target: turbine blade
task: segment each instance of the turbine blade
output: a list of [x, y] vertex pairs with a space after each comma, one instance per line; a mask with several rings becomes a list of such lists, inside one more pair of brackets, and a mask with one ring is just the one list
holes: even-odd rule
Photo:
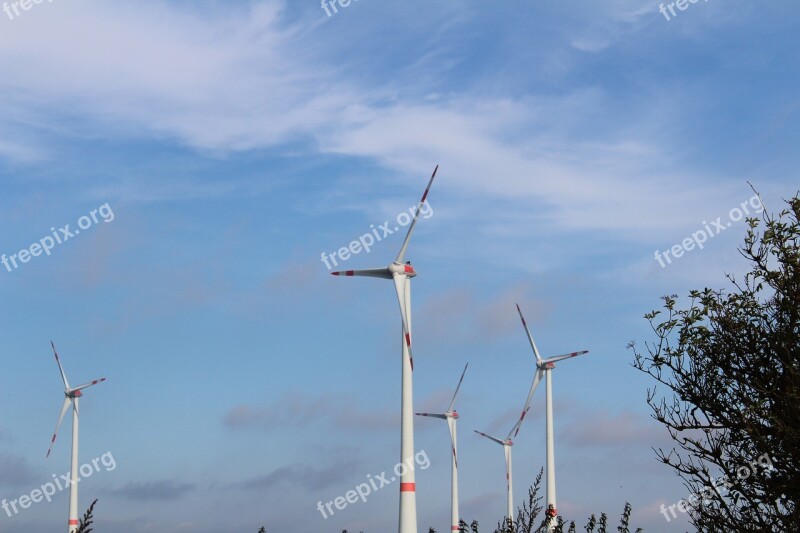
[[395, 274], [393, 277], [400, 307], [402, 319], [404, 337], [409, 354], [412, 369], [413, 371], [413, 355], [411, 345], [411, 336], [407, 318], [408, 317], [406, 301], [406, 289], [405, 284], [409, 281], [406, 276], [399, 274]]
[[553, 363], [581, 355], [588, 353], [588, 350], [584, 350], [582, 351], [574, 352], [553, 357], [543, 360], [543, 364]]
[[525, 319], [521, 311], [519, 304], [516, 304], [519, 314], [528, 337], [530, 343], [535, 355], [537, 362], [541, 362], [542, 359], [536, 346]]
[[463, 371], [451, 401], [449, 406], [447, 410], [449, 412], [452, 410], [456, 397], [458, 393], [468, 366], [467, 362]]
[[338, 276], [344, 276], [348, 277], [355, 276], [361, 276], [382, 278], [389, 279], [392, 277], [392, 273], [387, 268], [383, 267], [384, 268], [379, 268], [356, 270], [352, 270], [331, 272], [331, 275]]
[[106, 381], [106, 378], [100, 378], [100, 379], [92, 381], [93, 382], [86, 383], [75, 388], [70, 391], [71, 392], [79, 391], [102, 382]]
[[402, 246], [395, 261], [396, 264], [402, 264], [413, 230], [416, 224], [422, 207], [425, 202], [430, 189], [438, 169], [438, 165], [436, 165], [428, 184], [415, 212], [415, 214], [404, 241]]
[[[448, 428], [450, 436], [451, 442], [451, 450], [453, 457], [456, 470], [458, 469], [458, 461], [456, 449], [456, 445], [453, 433], [453, 427], [448, 423]], [[452, 423], [455, 424], [456, 420], [454, 419]]]
[[63, 383], [64, 383], [65, 389], [69, 389], [69, 385], [64, 371], [55, 347], [53, 342], [51, 339], [51, 344], [61, 375]]
[[497, 443], [503, 445], [505, 444], [503, 440], [497, 438], [484, 433], [477, 430], [472, 430], [475, 432], [480, 435]]
[[447, 420], [447, 415], [443, 414], [422, 413], [415, 413], [415, 415], [420, 416], [436, 418], [443, 419]]
[[65, 398], [59, 418], [47, 452], [46, 457], [49, 457], [57, 437], [57, 434], [63, 419], [69, 407], [71, 400], [70, 398]]
[[516, 437], [526, 415], [530, 408], [532, 397], [544, 373], [544, 370], [537, 368], [525, 405], [517, 422], [510, 432], [507, 438]]

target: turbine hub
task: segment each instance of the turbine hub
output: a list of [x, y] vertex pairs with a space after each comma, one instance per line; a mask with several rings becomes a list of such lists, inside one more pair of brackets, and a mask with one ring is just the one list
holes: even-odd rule
[[393, 274], [402, 274], [409, 278], [416, 277], [417, 273], [409, 261], [404, 264], [393, 263], [388, 267], [389, 271]]

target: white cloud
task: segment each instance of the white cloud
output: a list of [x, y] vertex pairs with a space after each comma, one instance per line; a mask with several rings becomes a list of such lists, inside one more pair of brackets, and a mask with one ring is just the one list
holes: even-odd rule
[[[332, 67], [315, 57], [314, 24], [304, 26], [284, 20], [284, 2], [275, 1], [192, 11], [159, 3], [110, 5], [92, 0], [42, 6], [9, 25], [10, 31], [0, 34], [0, 88], [6, 96], [0, 111], [14, 106], [25, 110], [14, 114], [16, 123], [42, 123], [79, 135], [133, 135], [165, 137], [201, 150], [221, 153], [270, 147], [295, 141], [316, 142], [322, 152], [369, 158], [396, 172], [424, 175], [438, 161], [449, 183], [473, 202], [500, 199], [515, 201], [530, 224], [545, 222], [554, 229], [620, 232], [624, 238], [651, 239], [654, 233], [679, 228], [709, 203], [730, 195], [730, 186], [712, 197], [701, 195], [699, 183], [715, 182], [715, 178], [670, 170], [668, 149], [651, 138], [660, 115], [616, 117], [605, 111], [610, 96], [597, 89], [579, 89], [556, 96], [503, 97], [468, 91], [456, 96], [429, 98], [430, 93], [416, 91], [406, 72], [407, 96], [402, 99], [392, 82], [371, 86], [351, 80], [345, 67]], [[593, 12], [598, 24], [638, 25], [645, 12], [627, 2], [613, 2], [606, 12]], [[0, 153], [31, 158], [43, 148], [0, 144]]]

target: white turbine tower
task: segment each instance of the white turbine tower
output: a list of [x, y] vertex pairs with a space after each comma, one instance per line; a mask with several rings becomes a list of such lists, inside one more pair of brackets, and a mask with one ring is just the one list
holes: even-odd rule
[[460, 522], [458, 503], [458, 472], [457, 449], [457, 421], [459, 417], [457, 412], [454, 408], [455, 401], [468, 366], [467, 362], [448, 408], [443, 414], [421, 413], [415, 413], [419, 416], [432, 417], [446, 420], [448, 424], [451, 441], [451, 453], [452, 457], [451, 474], [451, 531], [459, 531], [459, 520]]
[[[529, 409], [532, 397], [542, 377], [546, 378], [546, 494], [547, 514], [553, 517], [557, 516], [554, 451], [552, 396], [552, 381], [551, 372], [556, 362], [588, 353], [588, 351], [579, 351], [543, 359], [540, 355], [518, 303], [517, 309], [523, 324], [536, 359], [536, 371], [525, 406], [517, 423], [512, 431], [515, 437]], [[552, 521], [548, 529], [552, 529], [556, 526]]]
[[500, 439], [479, 431], [477, 430], [473, 430], [478, 434], [491, 440], [503, 446], [504, 450], [506, 468], [507, 488], [507, 516], [512, 522], [514, 518], [513, 509], [513, 491], [512, 468], [512, 457], [511, 448], [514, 444], [511, 438], [511, 433], [514, 431], [512, 427], [512, 430], [505, 439]]
[[438, 168], [438, 164], [433, 172], [425, 191], [418, 205], [404, 241], [396, 258], [388, 267], [359, 270], [350, 270], [330, 273], [336, 276], [366, 276], [393, 280], [395, 286], [401, 313], [403, 338], [402, 345], [401, 446], [401, 463], [412, 467], [406, 468], [401, 476], [400, 488], [399, 533], [417, 533], [416, 495], [415, 474], [413, 466], [414, 462], [413, 414], [413, 388], [412, 384], [413, 366], [413, 356], [411, 346], [411, 278], [418, 275], [409, 262], [403, 263], [405, 253], [422, 207], [425, 202]]
[[77, 488], [78, 458], [79, 414], [79, 398], [83, 395], [82, 390], [106, 380], [102, 378], [71, 389], [54, 345], [51, 340], [52, 346], [65, 388], [64, 392], [65, 398], [59, 418], [46, 456], [49, 457], [56, 439], [62, 421], [71, 403], [73, 408], [72, 450], [70, 476], [70, 496], [68, 526], [68, 533], [72, 533], [78, 529], [78, 492]]

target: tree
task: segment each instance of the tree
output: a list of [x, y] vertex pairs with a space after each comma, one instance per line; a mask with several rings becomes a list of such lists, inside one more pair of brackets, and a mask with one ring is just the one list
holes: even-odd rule
[[690, 290], [688, 304], [681, 309], [676, 295], [664, 297], [663, 311], [654, 311], [645, 315], [655, 334], [655, 340], [646, 344], [646, 353], [639, 352], [633, 342], [634, 367], [652, 377], [657, 384], [646, 393], [653, 417], [666, 428], [675, 445], [670, 451], [656, 450], [657, 458], [676, 472], [690, 494], [685, 508], [698, 531], [800, 531], [800, 515], [797, 508], [800, 484], [800, 296], [800, 198], [796, 195], [776, 217], [764, 211], [761, 219], [748, 219], [748, 231], [740, 252], [751, 267], [741, 282], [729, 274], [729, 290]]
[[96, 504], [98, 500], [96, 498], [91, 504], [85, 513], [82, 519], [79, 520], [79, 526], [76, 530], [76, 533], [90, 533], [94, 529], [90, 527], [93, 522], [93, 511]]
[[[540, 503], [542, 498], [538, 495], [541, 487], [541, 481], [543, 474], [543, 469], [541, 469], [528, 493], [528, 501], [523, 503], [522, 507], [518, 507], [516, 516], [513, 521], [507, 517], [498, 523], [494, 533], [546, 533], [551, 522], [553, 522], [555, 533], [563, 533], [566, 525], [568, 533], [575, 533], [576, 525], [574, 521], [567, 523], [560, 516], [552, 517], [547, 514], [540, 520], [537, 520], [543, 508]], [[621, 525], [617, 530], [621, 533], [629, 533], [628, 522], [631, 511], [631, 505], [626, 503], [622, 516]], [[470, 526], [462, 519], [459, 523], [459, 533], [479, 533], [478, 521], [473, 521]], [[592, 533], [598, 522], [593, 514], [589, 523], [585, 528], [587, 532]], [[606, 533], [606, 514], [601, 514], [599, 533]], [[637, 529], [635, 533], [640, 533], [642, 529]]]
[[459, 533], [479, 533], [479, 524], [475, 519], [469, 526], [463, 519], [459, 521]]

